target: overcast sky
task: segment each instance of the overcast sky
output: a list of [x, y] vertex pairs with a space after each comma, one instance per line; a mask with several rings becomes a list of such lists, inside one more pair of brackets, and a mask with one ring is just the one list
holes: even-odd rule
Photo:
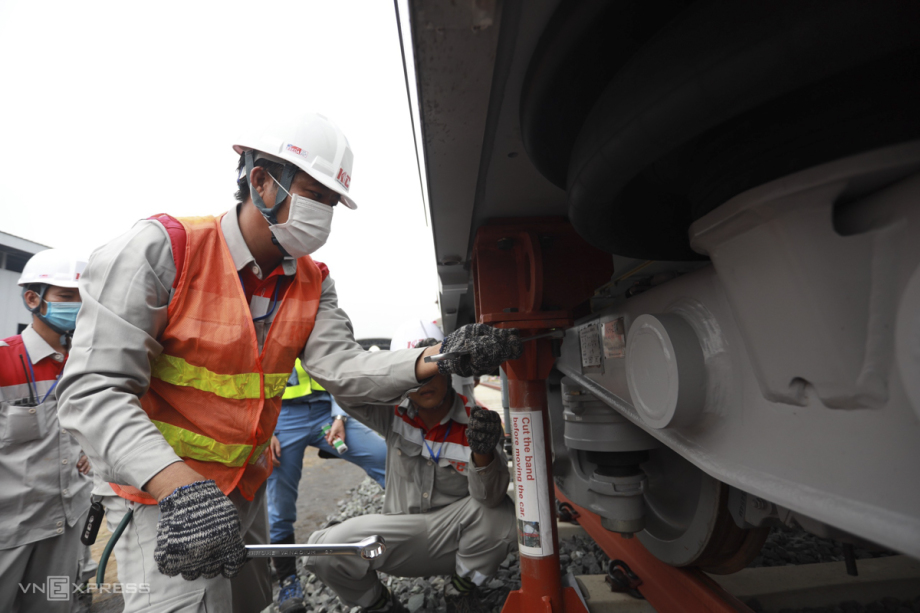
[[422, 202], [393, 5], [385, 0], [310, 0], [242, 2], [129, 2], [0, 0], [0, 53], [5, 83], [0, 117], [0, 230], [51, 246], [72, 249], [83, 255], [130, 228], [135, 221], [163, 211], [177, 216], [219, 214], [234, 204], [236, 154], [230, 148], [242, 127], [262, 114], [269, 116], [297, 110], [312, 110], [329, 116], [344, 130], [356, 155], [350, 191], [360, 209], [336, 208], [331, 239], [314, 257], [327, 263], [336, 281], [340, 302], [353, 319], [358, 337], [389, 336], [403, 319], [436, 317], [437, 284], [432, 242]]

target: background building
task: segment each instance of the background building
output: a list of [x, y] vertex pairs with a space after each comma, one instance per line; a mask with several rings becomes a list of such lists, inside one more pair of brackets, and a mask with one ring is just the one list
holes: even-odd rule
[[22, 304], [20, 289], [17, 284], [19, 278], [25, 264], [34, 254], [50, 247], [37, 243], [0, 231], [0, 339], [17, 334], [31, 322], [31, 316]]

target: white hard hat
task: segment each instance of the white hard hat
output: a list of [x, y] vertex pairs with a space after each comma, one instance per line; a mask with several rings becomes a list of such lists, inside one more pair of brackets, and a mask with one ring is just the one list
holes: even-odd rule
[[267, 154], [268, 159], [278, 158], [272, 161], [289, 162], [341, 196], [342, 203], [349, 208], [356, 209], [356, 203], [348, 196], [352, 174], [353, 153], [343, 132], [331, 121], [322, 115], [308, 112], [296, 117], [273, 122], [239, 139], [233, 148], [239, 155], [249, 149]]
[[433, 338], [437, 340], [443, 340], [444, 336], [442, 331], [434, 321], [426, 321], [421, 318], [411, 320], [407, 321], [400, 325], [391, 337], [390, 350], [413, 348], [417, 346], [418, 342], [429, 338]]
[[18, 282], [19, 286], [34, 284], [44, 284], [67, 288], [77, 288], [79, 279], [88, 263], [84, 260], [78, 259], [64, 250], [56, 249], [49, 249], [40, 252], [31, 257], [24, 267]]

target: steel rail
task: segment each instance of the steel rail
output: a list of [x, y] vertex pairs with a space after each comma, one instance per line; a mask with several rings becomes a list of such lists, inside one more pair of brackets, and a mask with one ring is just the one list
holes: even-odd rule
[[556, 486], [556, 498], [561, 502], [567, 502], [579, 513], [578, 522], [610, 558], [624, 560], [643, 582], [638, 591], [660, 613], [687, 613], [703, 611], [714, 613], [753, 613], [749, 607], [730, 594], [700, 570], [693, 568], [679, 568], [668, 565], [650, 554], [637, 538], [624, 539], [617, 533], [611, 532], [602, 527], [600, 516], [577, 505], [565, 496]]

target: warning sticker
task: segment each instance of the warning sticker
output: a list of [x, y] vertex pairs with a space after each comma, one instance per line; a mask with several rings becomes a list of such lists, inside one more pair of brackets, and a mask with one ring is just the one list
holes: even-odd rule
[[546, 471], [546, 462], [542, 416], [539, 411], [531, 411], [521, 412], [515, 411], [510, 413], [514, 448], [515, 482], [515, 504], [517, 511], [518, 538], [520, 553], [532, 557], [545, 557], [553, 554], [552, 527], [553, 515], [550, 507], [549, 488]]
[[624, 319], [621, 317], [612, 321], [602, 322], [602, 330], [604, 355], [606, 359], [620, 358], [624, 358], [626, 343], [625, 336]]
[[584, 368], [600, 366], [602, 353], [601, 346], [596, 323], [592, 322], [580, 328], [579, 333], [581, 351], [582, 367]]

